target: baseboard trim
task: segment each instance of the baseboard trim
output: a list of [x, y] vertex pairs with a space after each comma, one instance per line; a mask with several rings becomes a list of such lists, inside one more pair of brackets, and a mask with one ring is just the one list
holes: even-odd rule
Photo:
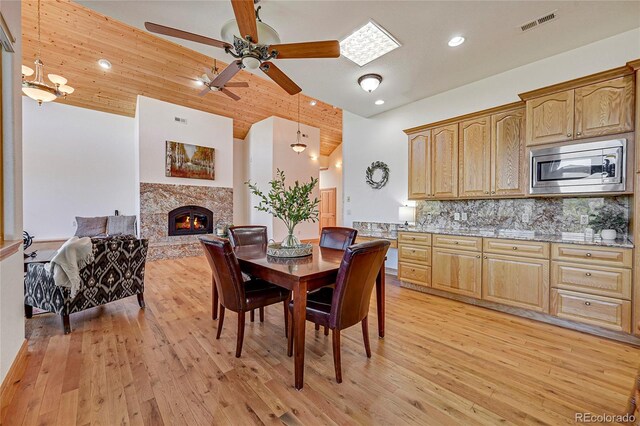
[[2, 409], [2, 413], [0, 413], [0, 422], [4, 417], [4, 412], [5, 408], [11, 400], [13, 395], [15, 392], [15, 385], [20, 382], [26, 369], [28, 357], [28, 343], [25, 338], [13, 362], [0, 386], [0, 408]]
[[436, 296], [442, 297], [493, 310], [502, 312], [516, 316], [533, 320], [589, 334], [629, 344], [640, 348], [640, 338], [630, 334], [609, 329], [559, 318], [548, 314], [510, 306], [488, 301], [455, 294], [440, 290], [418, 285], [403, 281], [400, 281], [400, 286], [406, 288]]

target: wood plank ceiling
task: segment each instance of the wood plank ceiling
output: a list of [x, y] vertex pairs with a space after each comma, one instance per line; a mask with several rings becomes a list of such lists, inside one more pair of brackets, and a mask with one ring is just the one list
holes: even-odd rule
[[[221, 93], [210, 93], [203, 97], [196, 96], [201, 89], [180, 76], [193, 77], [202, 73], [202, 66], [212, 66], [213, 59], [200, 53], [125, 24], [73, 2], [44, 0], [41, 4], [41, 37], [42, 43], [41, 56], [46, 72], [64, 76], [76, 91], [65, 100], [55, 101], [75, 106], [133, 117], [135, 112], [137, 94], [232, 118], [234, 122], [234, 137], [244, 139], [251, 125], [268, 117], [275, 116], [297, 121], [297, 97], [290, 95], [273, 83], [243, 70], [232, 81], [247, 81], [251, 87], [233, 89], [242, 99], [235, 102]], [[321, 142], [320, 154], [329, 155], [342, 141], [342, 109], [319, 101], [315, 107], [309, 104], [311, 98], [301, 94], [300, 123], [320, 128]], [[37, 32], [37, 1], [30, 0], [22, 3], [23, 63], [31, 67], [38, 51]], [[113, 65], [111, 70], [105, 71], [98, 66], [97, 61], [102, 58], [108, 59]], [[218, 68], [223, 69], [228, 64], [217, 61]]]

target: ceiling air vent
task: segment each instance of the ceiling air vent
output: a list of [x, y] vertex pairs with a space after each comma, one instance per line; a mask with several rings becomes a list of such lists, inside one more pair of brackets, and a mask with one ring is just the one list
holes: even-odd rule
[[522, 32], [531, 30], [541, 25], [552, 21], [556, 19], [558, 15], [556, 10], [553, 11], [533, 20], [527, 22], [519, 26]]

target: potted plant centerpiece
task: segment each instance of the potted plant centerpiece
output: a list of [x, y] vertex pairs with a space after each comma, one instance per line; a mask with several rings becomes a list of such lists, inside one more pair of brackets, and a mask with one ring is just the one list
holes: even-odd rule
[[270, 191], [266, 195], [251, 181], [246, 182], [252, 194], [259, 198], [259, 204], [253, 207], [259, 211], [266, 212], [283, 221], [288, 231], [287, 235], [283, 241], [275, 246], [276, 250], [272, 250], [269, 254], [292, 257], [311, 254], [311, 245], [301, 245], [294, 233], [295, 227], [300, 223], [306, 221], [317, 222], [319, 213], [318, 209], [319, 201], [317, 197], [312, 198], [312, 193], [318, 182], [317, 178], [311, 177], [309, 182], [301, 184], [297, 179], [292, 186], [285, 186], [285, 172], [277, 168], [276, 178], [269, 182]]
[[602, 205], [592, 217], [590, 224], [596, 232], [600, 232], [603, 240], [615, 240], [617, 236], [617, 232], [623, 232], [627, 225], [627, 221], [623, 212], [619, 209], [611, 205]]

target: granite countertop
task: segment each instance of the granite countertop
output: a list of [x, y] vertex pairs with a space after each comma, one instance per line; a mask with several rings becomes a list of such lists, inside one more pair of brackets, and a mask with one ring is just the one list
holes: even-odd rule
[[634, 248], [633, 243], [626, 238], [619, 237], [615, 240], [603, 240], [599, 238], [589, 239], [585, 239], [584, 234], [580, 233], [545, 234], [537, 233], [533, 231], [521, 231], [502, 229], [448, 229], [421, 227], [400, 228], [396, 231], [374, 231], [366, 230], [358, 231], [358, 235], [377, 238], [394, 240], [397, 239], [397, 232], [414, 232], [479, 237], [509, 239], [524, 240], [557, 243], [576, 244], [602, 246], [626, 248]]

